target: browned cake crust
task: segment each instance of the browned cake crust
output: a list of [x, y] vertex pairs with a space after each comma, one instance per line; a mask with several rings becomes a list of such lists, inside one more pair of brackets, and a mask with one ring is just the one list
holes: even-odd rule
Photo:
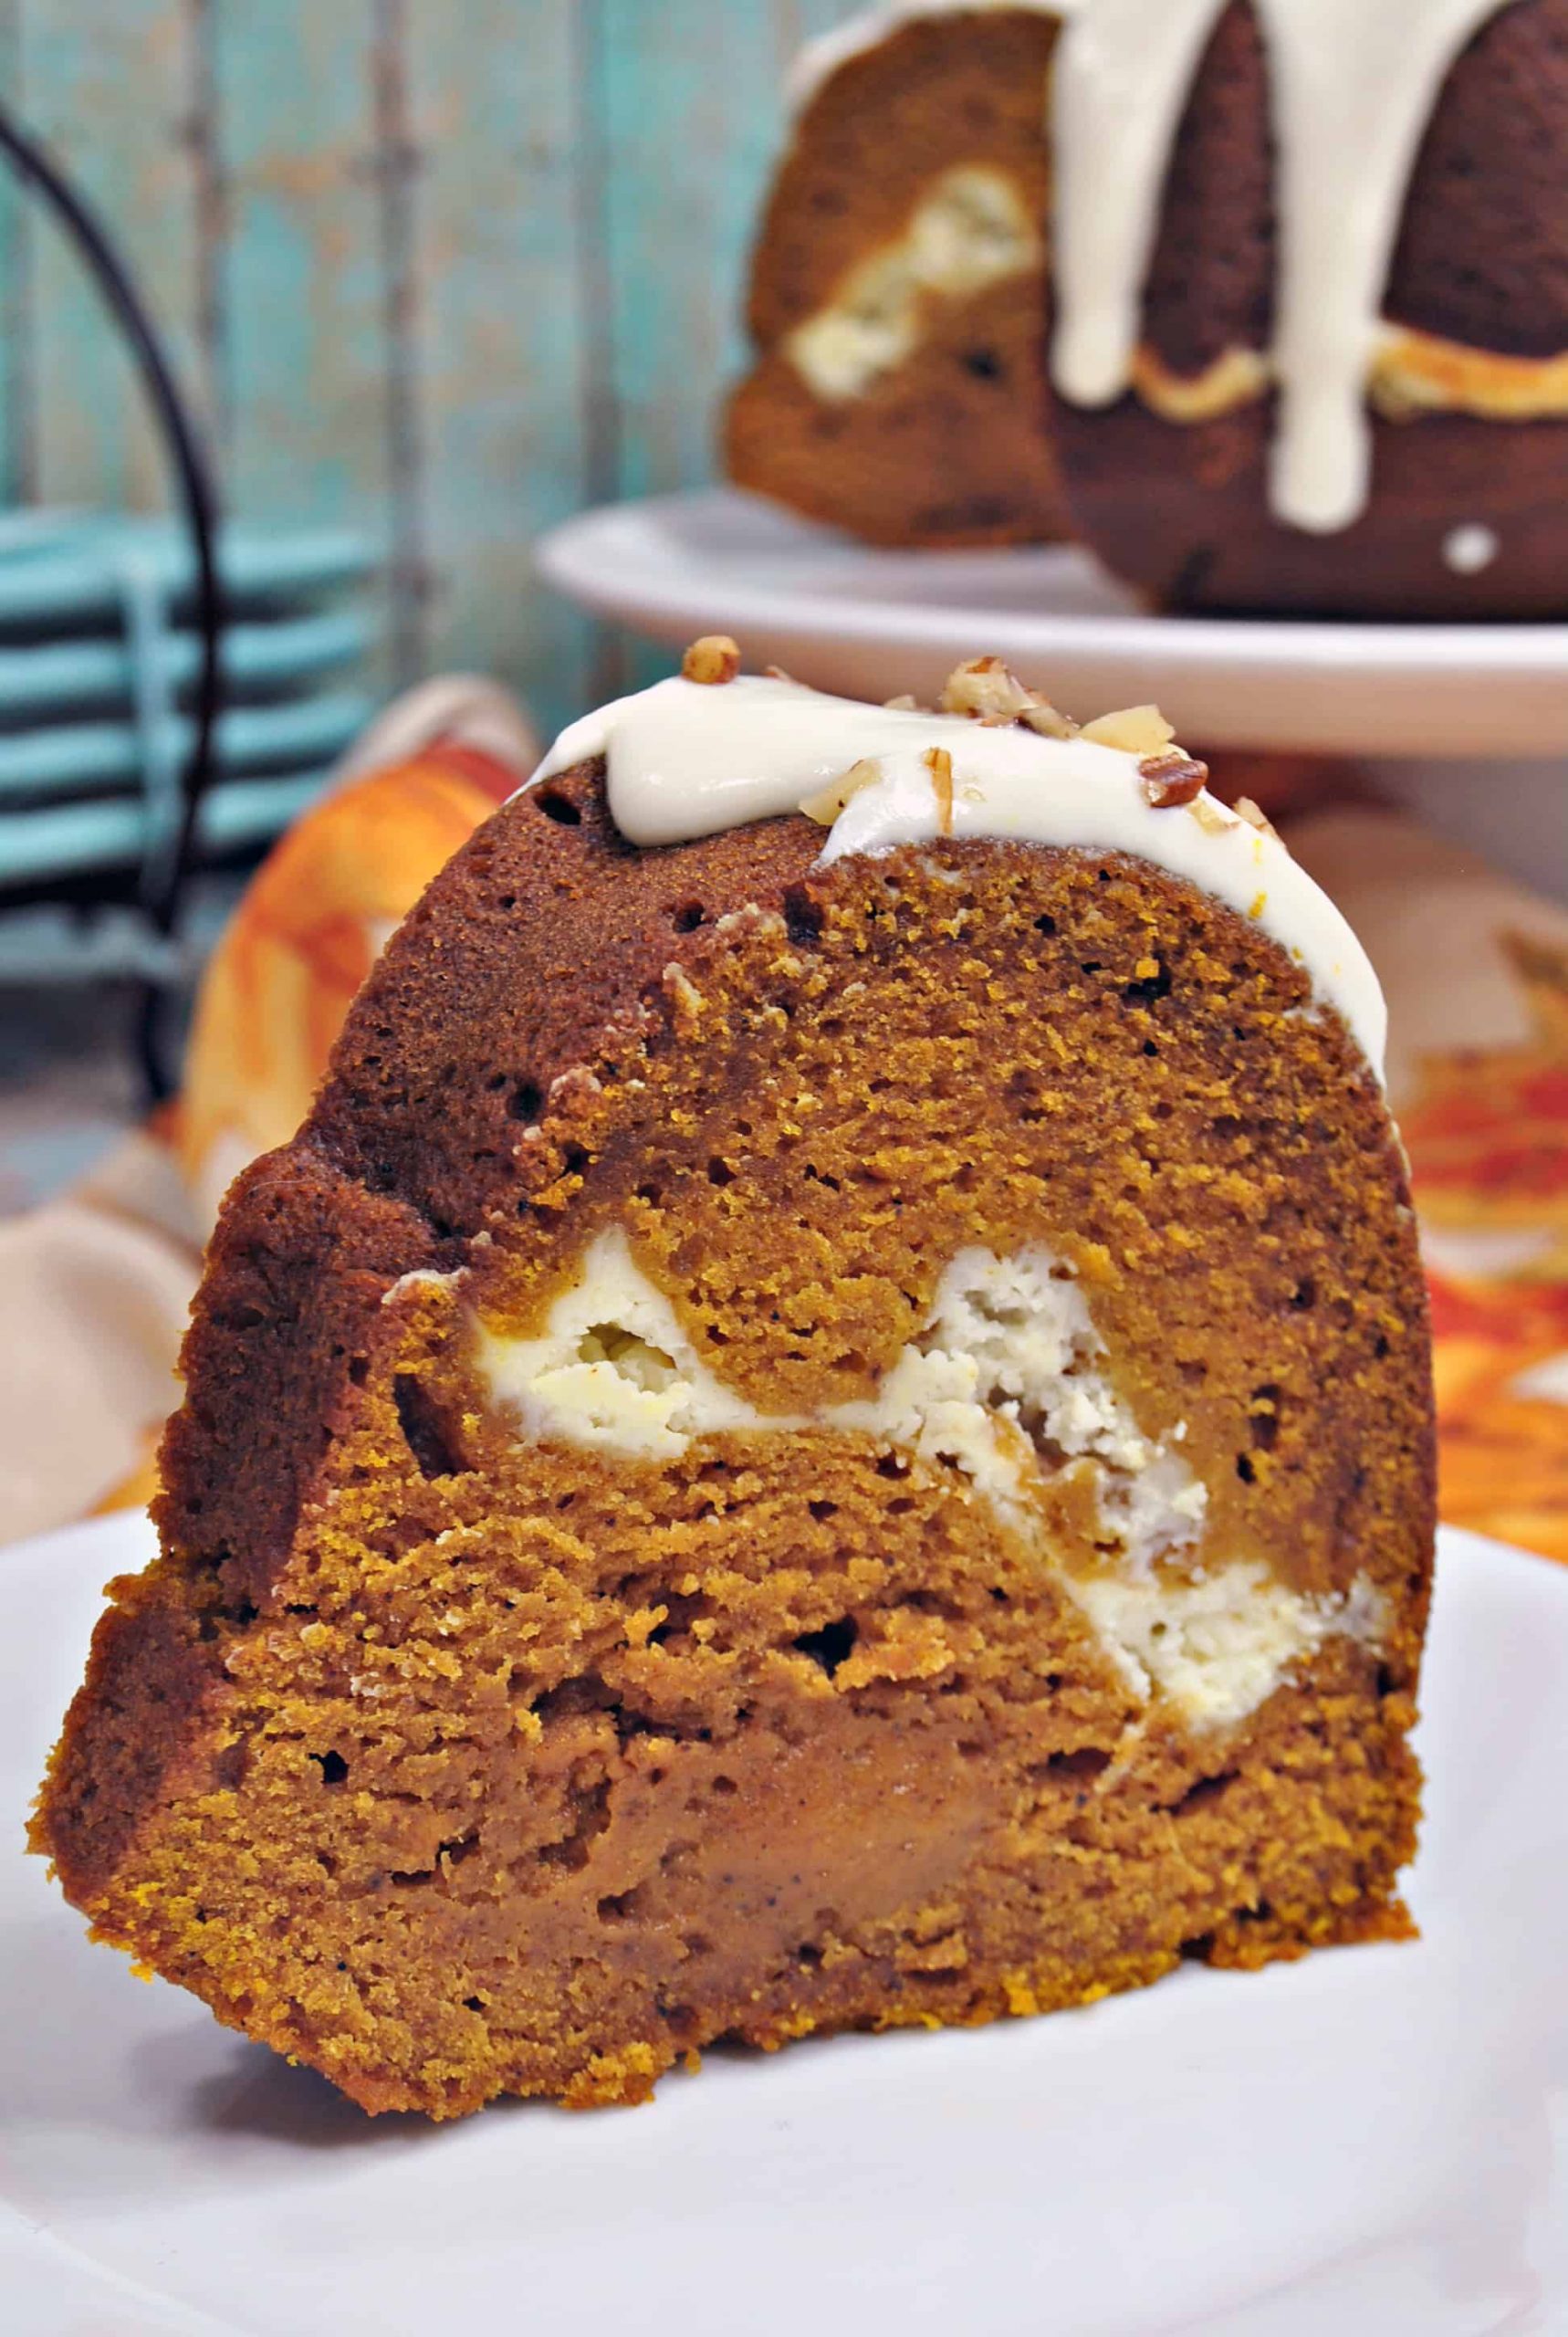
[[[1511, 425], [1466, 415], [1427, 414], [1414, 422], [1373, 422], [1376, 491], [1364, 516], [1334, 535], [1312, 536], [1269, 519], [1264, 503], [1270, 399], [1195, 425], [1168, 423], [1129, 396], [1099, 414], [1058, 405], [1057, 437], [1082, 534], [1110, 567], [1161, 606], [1212, 614], [1404, 620], [1558, 619], [1568, 607], [1563, 514], [1568, 508], [1568, 425], [1555, 422]], [[1441, 546], [1462, 521], [1489, 528], [1499, 540], [1499, 554], [1479, 576], [1447, 565]]]
[[1568, 348], [1568, 10], [1563, 0], [1516, 0], [1479, 29], [1445, 84], [1426, 133], [1391, 269], [1386, 308], [1391, 319], [1478, 348], [1524, 357], [1549, 358]]
[[[309, 1124], [235, 1184], [215, 1241], [185, 1352], [186, 1397], [164, 1445], [160, 1559], [117, 1587], [43, 1793], [33, 1837], [99, 1934], [200, 1995], [221, 2018], [319, 2068], [363, 2104], [457, 2114], [500, 2091], [634, 2101], [680, 2053], [727, 2034], [770, 2047], [812, 2028], [965, 2022], [1079, 2002], [1155, 1977], [1186, 1954], [1239, 1965], [1404, 1928], [1395, 1877], [1412, 1850], [1418, 1783], [1407, 1745], [1427, 1594], [1434, 1493], [1425, 1303], [1401, 1156], [1376, 1085], [1336, 1018], [1312, 1014], [1305, 978], [1255, 926], [1176, 879], [1113, 854], [952, 843], [816, 868], [821, 832], [798, 817], [653, 854], [624, 844], [589, 764], [506, 806], [457, 856], [394, 939], [357, 1004]], [[1040, 1515], [1063, 1575], [940, 1463], [847, 1429], [714, 1433], [660, 1464], [525, 1436], [480, 1384], [472, 1326], [531, 1331], [603, 1229], [619, 1228], [727, 1383], [766, 1412], [805, 1415], [874, 1389], [923, 1319], [942, 1265], [967, 1244], [1047, 1243], [1088, 1291], [1121, 1395], [1150, 1434], [1174, 1434], [1210, 1492], [1207, 1533], [1294, 1594], [1380, 1601], [1377, 1644], [1331, 1634], [1249, 1714], [1215, 1734], [1138, 1701], [1064, 1586], [1102, 1563], [1082, 1486], [1064, 1469]]]
[[783, 347], [790, 332], [831, 301], [857, 264], [897, 240], [931, 183], [949, 170], [976, 162], [1006, 177], [1027, 220], [1045, 219], [1050, 166], [1040, 110], [1055, 25], [1036, 12], [1002, 10], [955, 23], [917, 21], [845, 65], [808, 107], [769, 195], [751, 281], [747, 316], [758, 362], [730, 399], [724, 424], [726, 468], [736, 483], [879, 543], [960, 545], [1050, 540], [1064, 528], [1053, 460], [1042, 429], [1047, 338], [1043, 252], [1030, 269], [964, 297], [924, 300], [919, 364], [895, 368], [862, 395], [831, 402], [816, 396]]
[[[1177, 375], [1194, 377], [1236, 346], [1263, 351], [1271, 336], [1275, 272], [1274, 156], [1270, 131], [1268, 76], [1261, 36], [1250, 7], [1234, 4], [1219, 17], [1200, 65], [1172, 151], [1145, 292], [1145, 330], [1148, 341]], [[1216, 233], [1212, 206], [1222, 194], [1225, 213], [1224, 232]]]
[[[1421, 375], [1412, 386], [1395, 354], [1373, 384], [1373, 498], [1353, 527], [1321, 537], [1270, 516], [1266, 470], [1275, 400], [1245, 384], [1218, 411], [1197, 415], [1162, 410], [1155, 370], [1177, 394], [1232, 352], [1267, 350], [1277, 263], [1274, 173], [1265, 52], [1248, 0], [1236, 0], [1218, 22], [1190, 92], [1167, 176], [1145, 290], [1141, 374], [1134, 390], [1107, 410], [1088, 411], [1054, 397], [1046, 376], [1047, 266], [991, 287], [965, 312], [933, 308], [917, 351], [862, 398], [817, 399], [781, 350], [781, 339], [906, 217], [941, 166], [925, 97], [944, 87], [967, 127], [987, 91], [1012, 110], [986, 131], [1019, 185], [1040, 190], [1041, 231], [1049, 228], [1050, 194], [1043, 121], [1052, 20], [963, 12], [910, 25], [841, 66], [806, 110], [773, 190], [756, 252], [752, 316], [759, 365], [733, 400], [726, 445], [732, 477], [879, 541], [935, 543], [982, 536], [975, 512], [997, 516], [997, 540], [1074, 534], [1162, 606], [1265, 614], [1554, 619], [1568, 608], [1568, 415], [1508, 410], [1519, 389], [1506, 366], [1568, 351], [1568, 0], [1518, 0], [1482, 26], [1454, 67], [1434, 110], [1412, 180], [1383, 308], [1422, 341], [1404, 355]], [[980, 396], [959, 377], [975, 346], [1006, 351], [1007, 399]], [[1459, 528], [1490, 529], [1498, 550], [1480, 568], [1451, 565], [1444, 543]], [[1458, 406], [1443, 406], [1456, 364], [1468, 370]]]

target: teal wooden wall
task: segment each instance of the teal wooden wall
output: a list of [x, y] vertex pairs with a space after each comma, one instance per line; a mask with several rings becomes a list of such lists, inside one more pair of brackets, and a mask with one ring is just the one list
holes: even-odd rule
[[[514, 681], [550, 725], [625, 680], [635, 653], [565, 609], [529, 580], [530, 537], [585, 503], [676, 488], [710, 477], [713, 403], [742, 353], [737, 324], [747, 242], [783, 125], [781, 72], [802, 38], [852, 13], [852, 0], [0, 0], [0, 89], [71, 169], [116, 228], [209, 420], [229, 503], [246, 517], [355, 522], [385, 548], [386, 683], [460, 663]], [[72, 253], [41, 213], [0, 184], [0, 498], [161, 506], [165, 484], [132, 381]]]

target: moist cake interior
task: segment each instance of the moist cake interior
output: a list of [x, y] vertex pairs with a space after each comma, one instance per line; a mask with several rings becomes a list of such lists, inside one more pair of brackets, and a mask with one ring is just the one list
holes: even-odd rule
[[725, 2037], [771, 2048], [815, 2029], [961, 2024], [1090, 2001], [1196, 1958], [1235, 1965], [1407, 1929], [1396, 1879], [1412, 1850], [1419, 1783], [1408, 1744], [1430, 1566], [1432, 1461], [1424, 1302], [1403, 1164], [1376, 1078], [1340, 1017], [1260, 922], [1126, 853], [949, 837], [822, 865], [822, 829], [799, 815], [654, 852], [632, 848], [610, 814], [601, 754], [549, 777], [499, 812], [438, 881], [363, 992], [311, 1121], [236, 1187], [214, 1243], [164, 1457], [162, 1557], [120, 1587], [47, 1787], [35, 1837], [99, 1932], [364, 2103], [455, 2115], [504, 2091], [587, 2103], [639, 2100], [677, 2059]]

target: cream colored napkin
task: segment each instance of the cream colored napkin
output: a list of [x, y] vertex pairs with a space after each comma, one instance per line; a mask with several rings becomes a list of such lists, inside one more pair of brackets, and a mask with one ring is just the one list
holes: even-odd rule
[[1390, 1003], [1388, 1083], [1396, 1114], [1419, 1087], [1426, 1059], [1465, 1051], [1516, 1050], [1535, 1035], [1540, 1012], [1532, 984], [1521, 976], [1521, 945], [1532, 943], [1546, 953], [1568, 954], [1568, 910], [1527, 891], [1470, 854], [1422, 828], [1404, 814], [1368, 804], [1308, 815], [1288, 824], [1290, 851], [1340, 906], [1372, 957]]
[[176, 1399], [173, 1365], [199, 1264], [192, 1207], [175, 1159], [164, 1143], [138, 1132], [69, 1193], [20, 1219], [0, 1222], [0, 1353], [5, 1357], [5, 1395], [0, 1424], [0, 1538], [18, 1538], [67, 1522], [96, 1505], [144, 1464], [150, 1438]]

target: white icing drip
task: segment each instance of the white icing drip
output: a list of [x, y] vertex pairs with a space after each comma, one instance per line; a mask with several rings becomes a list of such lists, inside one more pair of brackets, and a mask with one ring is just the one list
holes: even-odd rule
[[[1317, 998], [1337, 1009], [1371, 1064], [1381, 1073], [1386, 1013], [1375, 972], [1345, 919], [1279, 842], [1203, 793], [1191, 805], [1155, 810], [1146, 799], [1137, 756], [1080, 738], [1060, 740], [956, 717], [873, 706], [818, 693], [781, 679], [746, 677], [715, 686], [675, 678], [599, 709], [561, 733], [530, 785], [600, 753], [607, 758], [609, 809], [622, 833], [639, 846], [667, 845], [793, 812], [862, 760], [876, 763], [880, 775], [851, 798], [823, 842], [822, 864], [950, 834], [1124, 853], [1166, 869], [1251, 918], [1305, 969]], [[953, 787], [949, 825], [926, 755], [935, 747], [950, 754]]]
[[[1272, 363], [1281, 395], [1270, 474], [1270, 504], [1278, 517], [1303, 529], [1327, 533], [1349, 525], [1364, 507], [1370, 485], [1370, 428], [1364, 387], [1379, 339], [1379, 307], [1408, 181], [1425, 127], [1448, 70], [1465, 42], [1502, 0], [1252, 0], [1266, 47], [1277, 158], [1280, 252]], [[1110, 403], [1127, 387], [1140, 328], [1141, 301], [1168, 160], [1192, 78], [1226, 0], [1092, 0], [1066, 29], [1052, 78], [1051, 133], [1059, 181], [1055, 280], [1061, 317], [1051, 363], [1061, 394], [1085, 406]]]
[[[1365, 386], [1380, 338], [1379, 307], [1411, 172], [1439, 89], [1461, 48], [1505, 0], [1253, 0], [1266, 47], [1276, 156], [1279, 269], [1270, 366], [1281, 391], [1269, 491], [1275, 516], [1306, 531], [1332, 532], [1350, 525], [1364, 508], [1369, 489], [1371, 434]], [[1052, 236], [1057, 323], [1051, 372], [1062, 395], [1085, 407], [1110, 403], [1129, 387], [1143, 295], [1169, 156], [1195, 72], [1227, 0], [1023, 0], [1063, 22], [1051, 74], [1050, 121], [1057, 206]], [[849, 58], [885, 38], [909, 17], [964, 13], [955, 0], [901, 0], [810, 45], [792, 78], [792, 94], [801, 102]]]
[[1051, 356], [1053, 380], [1064, 397], [1087, 407], [1109, 404], [1129, 386], [1140, 330], [1142, 297], [1169, 158], [1191, 79], [1225, 0], [1092, 0], [1060, 45], [1052, 69], [1050, 122], [1056, 194], [1052, 249], [1059, 320]]
[[1270, 477], [1271, 506], [1280, 518], [1307, 531], [1330, 532], [1349, 525], [1364, 508], [1370, 486], [1371, 433], [1364, 387], [1377, 343], [1379, 308], [1409, 179], [1427, 122], [1449, 67], [1471, 34], [1502, 5], [1499, 0], [1254, 0], [1268, 48], [1279, 160], [1280, 270], [1273, 355], [1281, 399]]

